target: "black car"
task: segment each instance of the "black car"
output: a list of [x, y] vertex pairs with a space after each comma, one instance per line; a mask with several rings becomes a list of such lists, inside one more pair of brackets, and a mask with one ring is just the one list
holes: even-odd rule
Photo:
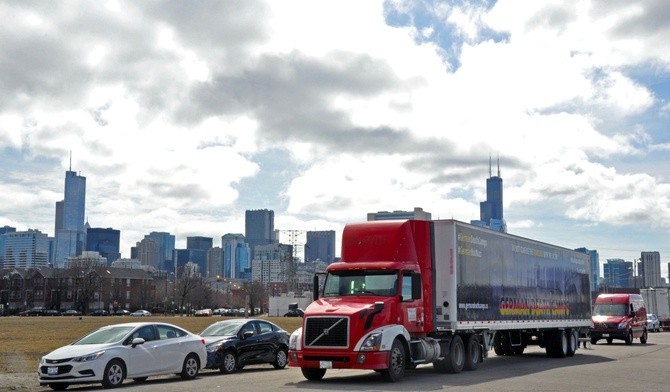
[[304, 312], [302, 309], [298, 308], [293, 308], [295, 309], [290, 309], [282, 316], [287, 317], [302, 317], [304, 316]]
[[214, 323], [201, 332], [200, 336], [204, 338], [207, 350], [207, 363], [205, 367], [211, 369], [219, 369], [221, 373], [231, 373], [237, 370], [241, 370], [245, 365], [266, 363], [271, 364], [277, 369], [283, 369], [287, 364], [289, 333], [278, 326], [266, 320], [254, 319], [231, 319]]
[[109, 314], [107, 310], [101, 309], [95, 309], [97, 310], [93, 310], [90, 314], [92, 316], [108, 316]]

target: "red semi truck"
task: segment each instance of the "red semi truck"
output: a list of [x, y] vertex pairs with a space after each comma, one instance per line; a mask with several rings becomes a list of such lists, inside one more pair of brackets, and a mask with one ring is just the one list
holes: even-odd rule
[[591, 325], [590, 267], [587, 255], [564, 248], [451, 220], [425, 221], [410, 220], [406, 221], [378, 221], [347, 225], [343, 231], [341, 261], [329, 265], [321, 288], [315, 276], [315, 299], [305, 310], [302, 326], [291, 335], [289, 347], [289, 366], [300, 367], [305, 379], [321, 380], [328, 369], [370, 369], [379, 372], [386, 381], [401, 381], [406, 370], [421, 364], [432, 364], [437, 371], [452, 373], [476, 369], [492, 348], [497, 355], [520, 355], [529, 344], [544, 347], [548, 356], [560, 358], [573, 355], [578, 348], [579, 335], [586, 335]]

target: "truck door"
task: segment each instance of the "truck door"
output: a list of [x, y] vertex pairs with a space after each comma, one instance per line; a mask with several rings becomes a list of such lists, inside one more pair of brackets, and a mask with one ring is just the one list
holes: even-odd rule
[[399, 316], [401, 324], [411, 333], [423, 332], [424, 322], [424, 313], [423, 302], [421, 298], [413, 298], [412, 292], [420, 292], [423, 290], [413, 290], [413, 285], [420, 281], [420, 279], [413, 279], [413, 273], [409, 271], [402, 272], [401, 291], [400, 314]]

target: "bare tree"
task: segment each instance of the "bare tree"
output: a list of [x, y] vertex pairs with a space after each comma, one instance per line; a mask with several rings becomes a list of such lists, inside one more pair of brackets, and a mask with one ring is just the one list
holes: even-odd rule
[[193, 274], [184, 273], [184, 269], [182, 268], [175, 282], [175, 286], [176, 294], [179, 299], [179, 306], [181, 310], [185, 309], [186, 304], [192, 299], [191, 294], [199, 285], [200, 277]]
[[266, 290], [262, 283], [258, 281], [245, 281], [242, 287], [244, 292], [248, 299], [248, 307], [250, 310], [250, 315], [253, 316], [255, 315], [255, 308], [263, 306], [264, 299], [266, 296]]

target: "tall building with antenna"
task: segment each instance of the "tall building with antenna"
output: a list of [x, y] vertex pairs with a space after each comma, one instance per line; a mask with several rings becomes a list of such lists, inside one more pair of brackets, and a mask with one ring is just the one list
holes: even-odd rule
[[53, 266], [57, 268], [63, 267], [65, 262], [69, 257], [79, 255], [85, 250], [86, 239], [85, 218], [86, 178], [77, 174], [71, 170], [71, 155], [70, 158], [70, 167], [65, 176], [64, 195], [64, 200], [56, 202], [55, 221], [55, 249], [53, 262]]
[[497, 167], [497, 176], [492, 176], [492, 161], [490, 156], [489, 163], [489, 177], [486, 181], [486, 186], [487, 200], [480, 203], [480, 220], [474, 220], [470, 223], [480, 226], [485, 227], [502, 232], [507, 232], [506, 223], [503, 216], [503, 181], [500, 174], [500, 161], [498, 156]]

